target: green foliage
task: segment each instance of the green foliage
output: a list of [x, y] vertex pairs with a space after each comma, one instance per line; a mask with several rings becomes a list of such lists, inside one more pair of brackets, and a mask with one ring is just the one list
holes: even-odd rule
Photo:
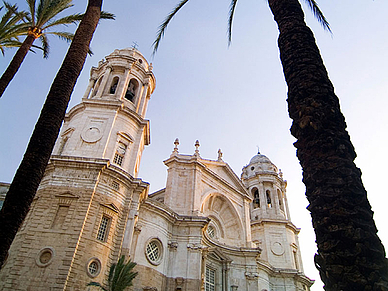
[[[178, 4], [168, 15], [159, 27], [158, 29], [156, 38], [153, 44], [153, 54], [155, 54], [159, 47], [161, 40], [164, 35], [168, 25], [172, 19], [178, 12], [189, 0], [181, 0]], [[325, 30], [331, 31], [329, 24], [322, 12], [319, 8], [315, 0], [305, 0], [312, 11], [314, 15], [321, 24]], [[228, 37], [228, 44], [230, 45], [231, 41], [232, 31], [232, 24], [235, 10], [237, 2], [237, 0], [232, 0], [229, 7], [228, 24], [228, 29], [227, 33]]]
[[107, 291], [123, 291], [126, 287], [132, 286], [132, 282], [134, 278], [138, 275], [138, 272], [133, 272], [133, 269], [136, 265], [136, 263], [129, 261], [125, 263], [125, 256], [122, 256], [119, 260], [117, 264], [113, 264], [110, 268], [107, 285], [108, 286], [104, 286], [97, 282], [91, 282], [86, 285], [89, 286], [94, 286], [98, 287], [102, 290]]
[[4, 49], [6, 48], [20, 47], [21, 43], [19, 37], [26, 34], [28, 30], [28, 26], [21, 21], [26, 15], [26, 13], [19, 13], [17, 10], [17, 6], [13, 4], [13, 6], [6, 2], [3, 2], [5, 6], [0, 7], [0, 11], [5, 8], [5, 12], [1, 19], [0, 24], [0, 50], [4, 56]]
[[[21, 18], [24, 27], [28, 27], [24, 34], [27, 35], [29, 29], [34, 29], [40, 33], [38, 37], [42, 45], [43, 55], [44, 59], [48, 57], [50, 48], [48, 38], [49, 35], [54, 35], [70, 43], [74, 36], [74, 33], [63, 31], [55, 31], [56, 28], [60, 26], [66, 26], [70, 24], [76, 24], [82, 20], [84, 14], [77, 13], [60, 17], [58, 19], [58, 15], [68, 9], [74, 6], [72, 0], [39, 0], [38, 4], [36, 4], [36, 0], [26, 0], [29, 8], [28, 12], [23, 12], [23, 17]], [[100, 19], [114, 19], [114, 15], [106, 12], [102, 12]]]

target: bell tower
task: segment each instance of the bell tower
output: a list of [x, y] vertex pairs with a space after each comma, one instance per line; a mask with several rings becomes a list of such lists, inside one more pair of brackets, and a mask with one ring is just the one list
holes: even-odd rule
[[150, 143], [149, 121], [144, 119], [150, 97], [155, 88], [155, 78], [152, 72], [152, 65], [134, 48], [116, 50], [99, 62], [98, 66], [91, 69], [89, 84], [80, 104], [71, 109], [67, 115], [59, 138], [53, 152], [54, 155], [73, 156], [108, 159], [113, 164], [121, 168], [133, 176], [137, 176], [142, 153], [145, 145]]
[[286, 192], [287, 181], [283, 180], [283, 173], [264, 155], [259, 153], [252, 158], [247, 166], [243, 167], [241, 179], [253, 199], [250, 209], [251, 218], [252, 240], [256, 245], [262, 249], [261, 259], [268, 262], [275, 268], [287, 268], [296, 272], [303, 272], [303, 269], [298, 239], [298, 234], [300, 230], [292, 224], [289, 211]]
[[144, 147], [150, 143], [149, 121], [145, 119], [148, 102], [155, 87], [155, 79], [151, 66], [135, 48], [129, 48], [114, 51], [91, 70], [90, 81], [81, 103], [72, 108], [66, 116], [52, 155], [27, 217], [17, 234], [9, 252], [9, 256], [5, 265], [0, 271], [0, 290], [84, 290], [87, 283], [91, 281], [98, 281], [102, 283], [109, 271], [109, 266], [122, 255], [128, 256], [132, 245], [132, 239], [138, 217], [139, 204], [147, 197], [149, 184], [136, 177]]

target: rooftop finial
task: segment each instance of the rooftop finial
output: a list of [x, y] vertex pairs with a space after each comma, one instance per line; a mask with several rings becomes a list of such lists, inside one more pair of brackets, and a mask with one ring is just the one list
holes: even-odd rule
[[199, 149], [200, 145], [199, 140], [196, 140], [195, 145], [196, 151], [195, 149], [195, 154], [193, 155], [199, 156]]
[[136, 41], [134, 41], [132, 47], [133, 48], [137, 50], [138, 44]]
[[283, 173], [281, 169], [279, 169], [279, 177], [282, 178], [283, 178]]
[[259, 146], [257, 145], [256, 144], [257, 150], [257, 154], [260, 154]]
[[218, 161], [222, 161], [222, 158], [223, 154], [220, 148], [218, 151]]
[[177, 137], [174, 142], [175, 147], [174, 148], [172, 153], [175, 154], [179, 153], [178, 152], [179, 139]]

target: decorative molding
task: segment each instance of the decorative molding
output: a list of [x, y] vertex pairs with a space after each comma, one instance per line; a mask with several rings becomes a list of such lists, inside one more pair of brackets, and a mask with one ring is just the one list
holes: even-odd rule
[[59, 200], [58, 204], [70, 206], [72, 202], [74, 200], [79, 198], [80, 197], [69, 192], [67, 192], [62, 194], [56, 195], [55, 195]]

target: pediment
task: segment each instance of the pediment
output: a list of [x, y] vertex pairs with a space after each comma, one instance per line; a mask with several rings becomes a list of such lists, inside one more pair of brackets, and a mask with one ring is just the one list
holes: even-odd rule
[[211, 180], [214, 181], [214, 179], [218, 179], [220, 182], [225, 183], [237, 191], [247, 196], [249, 196], [248, 192], [247, 191], [243, 185], [241, 181], [231, 168], [230, 169], [229, 165], [223, 162], [222, 163], [218, 162], [202, 160], [201, 163], [205, 165], [208, 171], [211, 176]]
[[221, 262], [226, 262], [230, 263], [232, 260], [223, 252], [218, 248], [216, 247], [212, 248], [209, 248], [208, 258]]
[[59, 204], [64, 205], [70, 206], [73, 201], [79, 198], [79, 196], [75, 195], [70, 192], [66, 192], [61, 194], [55, 195], [59, 200]]
[[112, 203], [108, 204], [101, 203], [101, 207], [102, 206], [116, 213], [116, 214], [119, 213], [119, 209], [116, 205]]

